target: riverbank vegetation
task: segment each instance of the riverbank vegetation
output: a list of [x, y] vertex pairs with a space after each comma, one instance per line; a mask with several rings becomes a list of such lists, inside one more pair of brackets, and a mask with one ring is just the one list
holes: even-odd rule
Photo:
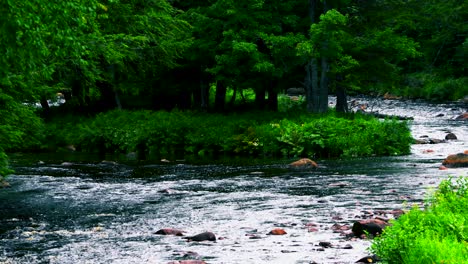
[[442, 181], [438, 189], [435, 193], [426, 203], [424, 210], [415, 207], [395, 221], [392, 226], [386, 228], [381, 236], [376, 238], [371, 248], [374, 253], [381, 257], [384, 263], [468, 263], [468, 228], [466, 227], [468, 220], [468, 177], [463, 177], [456, 180], [450, 179]]
[[[301, 88], [306, 113], [325, 114], [329, 111], [328, 96], [333, 93], [337, 98], [335, 112], [349, 112], [346, 94], [370, 94], [378, 96], [388, 92], [409, 97], [421, 97], [433, 100], [458, 100], [467, 94], [466, 69], [468, 54], [466, 17], [468, 8], [466, 1], [356, 1], [350, 0], [328, 1], [279, 0], [197, 1], [166, 0], [154, 1], [87, 0], [78, 2], [34, 0], [2, 2], [0, 22], [0, 103], [0, 176], [8, 173], [5, 151], [27, 149], [37, 144], [36, 131], [43, 129], [42, 119], [50, 121], [57, 96], [62, 100], [59, 111], [63, 116], [76, 115], [92, 118], [97, 115], [96, 120], [87, 119], [79, 130], [85, 134], [65, 138], [85, 149], [86, 143], [78, 138], [93, 139], [91, 135], [100, 136], [88, 130], [106, 128], [103, 134], [124, 139], [111, 125], [122, 125], [104, 121], [107, 111], [110, 117], [116, 114], [115, 109], [135, 110], [135, 115], [156, 118], [144, 111], [173, 110], [230, 114], [223, 117], [213, 116], [221, 122], [235, 117], [235, 112], [276, 111], [281, 107], [280, 95], [292, 88]], [[313, 127], [311, 136], [304, 132], [302, 137], [312, 137], [312, 145], [298, 146], [293, 150], [284, 150], [281, 144], [294, 145], [302, 141], [276, 143], [272, 152], [298, 156], [300, 152], [326, 155], [392, 154], [406, 152], [357, 147], [354, 151], [344, 143], [336, 144], [345, 148], [338, 150], [326, 149], [327, 138], [314, 138], [318, 134], [333, 137], [335, 133]], [[229, 145], [235, 142], [250, 142], [251, 132], [237, 130], [238, 140], [216, 141], [217, 147], [200, 147], [202, 139], [184, 136], [184, 152], [242, 152], [263, 153], [271, 151], [241, 145], [237, 148]], [[272, 127], [271, 136], [282, 137], [281, 131], [309, 126], [307, 122], [278, 119], [268, 125], [263, 123], [254, 126], [255, 135], [269, 136], [258, 131]], [[150, 140], [126, 143], [105, 137], [105, 141], [96, 139], [113, 152], [117, 143], [127, 152], [136, 146], [152, 153]], [[247, 108], [237, 109], [230, 106], [243, 101], [251, 91], [255, 101]], [[162, 116], [168, 126], [180, 126], [172, 119]], [[178, 138], [169, 136], [161, 139], [180, 145]], [[347, 122], [332, 116], [331, 121], [349, 127]], [[136, 124], [140, 127], [158, 127], [150, 119], [148, 125]], [[53, 136], [48, 129], [48, 138], [62, 140], [60, 136]], [[219, 131], [210, 131], [202, 135], [219, 135]], [[158, 152], [172, 152], [165, 147]], [[274, 128], [271, 124], [279, 124], [281, 128]], [[337, 132], [347, 128], [336, 127]]]
[[367, 116], [351, 114], [344, 116], [332, 112], [326, 115], [312, 115], [301, 112], [254, 112], [230, 114], [209, 114], [201, 112], [163, 111], [132, 111], [116, 110], [97, 115], [95, 118], [86, 118], [79, 121], [75, 118], [59, 118], [47, 124], [45, 141], [53, 143], [50, 147], [73, 145], [77, 151], [111, 153], [137, 153], [141, 157], [149, 156], [162, 158], [175, 157], [182, 158], [186, 155], [210, 156], [229, 155], [260, 157], [304, 157], [317, 158], [379, 156], [408, 154], [412, 140], [407, 123], [394, 120], [381, 121]]

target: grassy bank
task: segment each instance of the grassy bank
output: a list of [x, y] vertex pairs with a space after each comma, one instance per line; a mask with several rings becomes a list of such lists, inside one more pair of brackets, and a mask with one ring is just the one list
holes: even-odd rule
[[429, 264], [436, 263], [451, 263], [455, 264], [468, 263], [468, 177], [460, 178], [456, 181], [450, 179], [442, 182], [433, 197], [427, 202], [425, 210], [414, 208], [408, 213], [404, 215], [394, 222], [392, 226], [385, 229], [381, 237], [376, 238], [372, 247], [372, 251], [380, 257], [381, 257], [384, 263], [425, 263]]
[[314, 158], [399, 155], [409, 153], [412, 139], [407, 124], [398, 121], [388, 120], [383, 121], [360, 115], [352, 115], [340, 116], [334, 113], [323, 116], [315, 116], [310, 114], [288, 113], [258, 112], [226, 115], [175, 111], [171, 112], [137, 111], [115, 111], [100, 114], [93, 118], [56, 118], [46, 124], [46, 140], [49, 149], [72, 145], [79, 151], [110, 153], [126, 153], [137, 152], [146, 157], [159, 157], [193, 155], [205, 156], [210, 155], [271, 156], [296, 157], [304, 156]]

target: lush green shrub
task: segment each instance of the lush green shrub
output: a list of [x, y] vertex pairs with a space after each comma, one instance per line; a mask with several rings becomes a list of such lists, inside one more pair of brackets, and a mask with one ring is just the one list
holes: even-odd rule
[[388, 263], [468, 263], [468, 178], [464, 177], [454, 181], [451, 179], [443, 181], [434, 195], [427, 203], [425, 211], [415, 207], [397, 220], [393, 222], [393, 225], [385, 229], [381, 237], [376, 238], [370, 249]]
[[291, 97], [287, 95], [281, 94], [282, 95], [278, 95], [278, 111], [281, 112], [300, 111], [305, 110], [306, 106], [306, 97], [304, 96]]
[[406, 88], [402, 89], [396, 89], [395, 93], [406, 97], [421, 98], [432, 101], [454, 101], [462, 98], [468, 94], [468, 77], [456, 78], [445, 78], [433, 73], [418, 73], [407, 76], [406, 80]]
[[44, 128], [42, 120], [36, 116], [34, 107], [13, 101], [13, 98], [6, 94], [2, 93], [0, 88], [0, 183], [2, 182], [3, 178], [13, 172], [9, 167], [6, 152], [9, 152], [21, 150], [27, 150], [27, 151], [40, 148], [41, 144], [44, 140], [43, 133]]
[[294, 156], [321, 157], [396, 155], [409, 153], [411, 138], [407, 123], [390, 120], [383, 121], [359, 115], [348, 115], [340, 118], [333, 112], [324, 116], [317, 116], [298, 112], [294, 114], [289, 113], [255, 112], [228, 115], [173, 111], [174, 112], [130, 111], [118, 110], [100, 114], [94, 118], [71, 121], [67, 119], [57, 119], [48, 124], [48, 139], [62, 145], [74, 144], [79, 151], [126, 153], [137, 151], [155, 156], [194, 154], [201, 156], [215, 154], [244, 155], [259, 156], [259, 155], [292, 157]]

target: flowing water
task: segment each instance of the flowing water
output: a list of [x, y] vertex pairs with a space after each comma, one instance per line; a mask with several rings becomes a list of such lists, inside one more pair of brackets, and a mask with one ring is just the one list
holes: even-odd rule
[[[296, 171], [288, 169], [287, 164], [292, 160], [262, 161], [244, 161], [236, 160], [198, 165], [181, 162], [150, 164], [126, 162], [96, 162], [96, 157], [76, 154], [46, 155], [15, 155], [11, 161], [17, 173], [8, 179], [12, 187], [0, 190], [0, 263], [165, 263], [185, 259], [202, 259], [208, 263], [352, 263], [369, 254], [367, 249], [371, 242], [364, 239], [350, 238], [333, 231], [333, 224], [351, 226], [354, 221], [369, 217], [375, 212], [403, 208], [423, 202], [428, 193], [449, 176], [467, 176], [467, 169], [438, 170], [442, 160], [449, 154], [468, 150], [468, 127], [466, 121], [454, 121], [455, 116], [467, 110], [465, 105], [457, 104], [435, 105], [417, 102], [370, 100], [360, 97], [359, 102], [367, 102], [372, 110], [382, 113], [415, 117], [411, 124], [413, 136], [443, 139], [448, 132], [456, 133], [458, 140], [445, 143], [426, 145], [413, 145], [412, 154], [407, 156], [338, 160], [319, 160], [319, 169], [308, 171]], [[160, 228], [180, 228], [190, 236], [206, 231], [216, 233], [217, 242], [189, 242], [181, 237], [155, 235]], [[273, 228], [283, 228], [288, 234], [281, 236], [266, 235]], [[332, 247], [319, 246], [319, 242], [330, 242]]]

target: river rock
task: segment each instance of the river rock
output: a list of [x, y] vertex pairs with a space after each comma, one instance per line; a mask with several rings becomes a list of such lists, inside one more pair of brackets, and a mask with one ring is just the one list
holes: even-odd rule
[[285, 229], [278, 228], [272, 230], [267, 234], [270, 235], [284, 235], [288, 233], [284, 230]]
[[375, 263], [380, 261], [380, 258], [379, 257], [375, 255], [370, 255], [372, 256], [367, 256], [358, 260], [358, 261], [355, 262], [357, 263]]
[[384, 94], [383, 98], [386, 100], [398, 100], [403, 98], [401, 96], [397, 96], [389, 93], [388, 92]]
[[445, 137], [446, 140], [457, 140], [457, 136], [453, 133], [448, 133]]
[[184, 236], [185, 231], [177, 229], [169, 228], [164, 228], [159, 230], [154, 234], [165, 235], [171, 235], [180, 236]]
[[413, 138], [413, 144], [428, 144], [429, 142], [429, 140], [423, 139], [417, 139]]
[[179, 261], [173, 261], [167, 263], [169, 264], [206, 264], [206, 262], [202, 260], [181, 260]]
[[459, 153], [457, 154], [449, 155], [447, 158], [446, 157], [442, 163], [442, 165], [443, 165], [448, 168], [463, 167], [468, 167], [468, 154], [464, 153]]
[[318, 164], [314, 161], [310, 159], [306, 158], [303, 158], [299, 160], [291, 163], [288, 165], [292, 168], [300, 169], [304, 169], [317, 168], [318, 166]]
[[216, 241], [216, 237], [214, 233], [210, 232], [205, 232], [198, 234], [194, 236], [186, 237], [184, 238], [187, 239], [189, 241], [195, 241], [199, 242], [200, 241]]
[[375, 236], [382, 233], [383, 229], [389, 225], [389, 223], [380, 219], [375, 219], [361, 220], [354, 223], [352, 229], [353, 234], [358, 237], [360, 237], [365, 234], [368, 233], [374, 236]]
[[320, 243], [319, 241], [319, 246], [323, 247], [324, 248], [330, 248], [332, 247], [332, 243], [327, 241], [321, 241]]
[[446, 141], [447, 140], [440, 139], [430, 138], [429, 140], [429, 144], [436, 144], [445, 143]]
[[468, 112], [466, 112], [456, 117], [455, 120], [468, 120]]
[[10, 185], [7, 181], [0, 179], [0, 189], [2, 188], [6, 188], [10, 187]]

